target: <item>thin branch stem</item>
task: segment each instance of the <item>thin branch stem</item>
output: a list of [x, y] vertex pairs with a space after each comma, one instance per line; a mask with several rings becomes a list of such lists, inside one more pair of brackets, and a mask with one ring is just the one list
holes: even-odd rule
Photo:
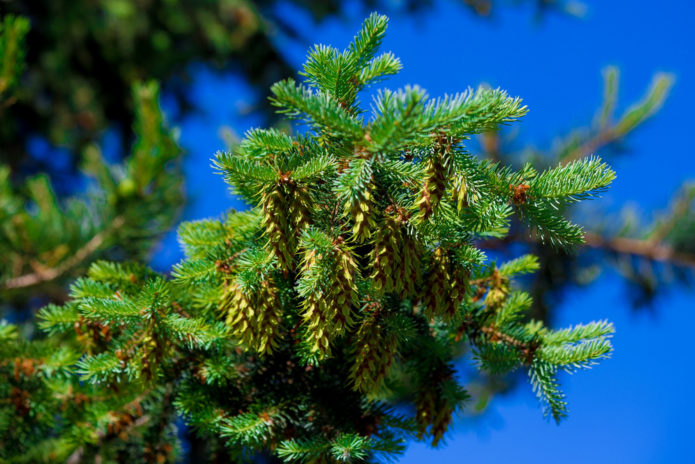
[[578, 146], [570, 151], [568, 154], [561, 159], [561, 164], [566, 164], [586, 157], [594, 153], [600, 148], [617, 141], [624, 136], [612, 128], [606, 128], [601, 130]]
[[[85, 452], [85, 447], [81, 446], [74, 451], [68, 458], [66, 461], [66, 464], [77, 464], [81, 463]], [[149, 422], [150, 418], [148, 415], [143, 415], [138, 418], [131, 423], [124, 431], [127, 435], [131, 430], [133, 430], [140, 427], [145, 425]], [[97, 432], [98, 440], [99, 445], [104, 441], [109, 438], [106, 432], [102, 431]]]
[[3, 283], [0, 288], [5, 289], [17, 289], [24, 288], [36, 285], [56, 279], [80, 264], [87, 259], [102, 246], [109, 235], [124, 224], [126, 220], [121, 216], [117, 216], [110, 226], [98, 233], [87, 242], [83, 247], [78, 250], [68, 259], [64, 261], [57, 266], [46, 270], [42, 270], [12, 278]]
[[[610, 253], [625, 254], [642, 257], [653, 261], [666, 262], [681, 266], [695, 268], [695, 254], [678, 251], [667, 245], [648, 239], [639, 239], [620, 237], [608, 238], [594, 232], [585, 232], [585, 242], [584, 246]], [[537, 244], [541, 243], [535, 237], [518, 232], [501, 240], [487, 240], [480, 242], [482, 248], [497, 249], [504, 243], [515, 242], [531, 244]], [[475, 285], [484, 283], [485, 278], [470, 282]]]
[[640, 256], [654, 261], [671, 262], [678, 265], [689, 267], [695, 267], [695, 255], [688, 253], [676, 251], [670, 246], [648, 240], [633, 239], [620, 237], [610, 238], [605, 238], [597, 234], [588, 231], [585, 235], [586, 246], [611, 252]]

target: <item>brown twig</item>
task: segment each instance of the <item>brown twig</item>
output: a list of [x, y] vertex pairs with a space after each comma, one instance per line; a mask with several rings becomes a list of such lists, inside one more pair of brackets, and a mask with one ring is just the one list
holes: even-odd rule
[[487, 335], [490, 341], [500, 341], [520, 349], [527, 348], [528, 344], [509, 335], [503, 332], [492, 326], [484, 326], [479, 330], [483, 333]]
[[[81, 446], [74, 451], [68, 458], [65, 462], [65, 464], [79, 464], [82, 460], [85, 450], [85, 448]], [[147, 415], [143, 415], [138, 418], [129, 425], [123, 432], [128, 433], [132, 430], [142, 426], [146, 424], [151, 418]], [[100, 443], [109, 438], [106, 432], [102, 431], [97, 432], [98, 442]]]
[[675, 228], [680, 218], [685, 217], [688, 213], [695, 197], [695, 188], [689, 187], [687, 183], [682, 186], [679, 193], [674, 200], [671, 201], [670, 214], [659, 224], [657, 226], [651, 234], [649, 239], [653, 242], [660, 242]]
[[[150, 420], [150, 415], [144, 414], [138, 417], [134, 420], [124, 429], [119, 432], [128, 434], [133, 430], [147, 424]], [[65, 464], [79, 464], [82, 460], [85, 450], [84, 446], [80, 446], [71, 454], [65, 462]], [[121, 409], [123, 411], [134, 408], [139, 408], [140, 403], [152, 392], [149, 390], [139, 395], [135, 399], [124, 405]], [[113, 438], [114, 434], [110, 434], [107, 430], [99, 430], [97, 433], [97, 442], [96, 446], [98, 446], [107, 440]], [[171, 389], [168, 389], [166, 395], [169, 395]]]
[[75, 252], [72, 256], [55, 267], [26, 274], [5, 281], [0, 287], [3, 289], [19, 289], [39, 284], [53, 280], [59, 277], [78, 265], [99, 249], [103, 244], [109, 234], [123, 225], [126, 220], [121, 216], [115, 218], [110, 227], [98, 233], [94, 236], [81, 248]]
[[[678, 251], [665, 244], [646, 239], [639, 239], [620, 237], [608, 238], [593, 232], [585, 232], [585, 242], [584, 246], [608, 252], [632, 255], [655, 261], [668, 262], [681, 266], [695, 268], [695, 254]], [[491, 249], [499, 249], [504, 243], [517, 242], [531, 244], [540, 244], [536, 237], [520, 233], [506, 236], [503, 240], [490, 239], [479, 242], [482, 248]], [[484, 283], [485, 278], [474, 281], [470, 284], [480, 284]]]
[[573, 149], [565, 156], [561, 159], [561, 164], [567, 164], [590, 155], [597, 151], [598, 149], [616, 141], [625, 136], [612, 128], [607, 128], [600, 131]]
[[695, 255], [677, 251], [667, 245], [649, 240], [644, 240], [620, 237], [610, 238], [605, 238], [597, 234], [590, 232], [586, 232], [585, 237], [585, 245], [589, 247], [617, 253], [629, 254], [643, 257], [654, 261], [671, 262], [678, 265], [690, 267], [695, 267]]

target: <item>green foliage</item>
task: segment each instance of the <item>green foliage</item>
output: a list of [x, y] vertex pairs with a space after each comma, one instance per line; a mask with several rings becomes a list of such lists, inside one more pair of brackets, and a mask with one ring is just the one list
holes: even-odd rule
[[[1, 417], [13, 432], [0, 438], [5, 459], [15, 460], [28, 449], [78, 460], [93, 455], [174, 461], [175, 447], [166, 447], [177, 412], [211, 443], [223, 444], [227, 456], [240, 461], [266, 450], [286, 462], [369, 462], [392, 459], [403, 451], [407, 436], [440, 444], [456, 411], [471, 397], [455, 374], [454, 360], [464, 349], [473, 353], [482, 371], [500, 373], [524, 369], [547, 412], [559, 421], [568, 411], [556, 377], [559, 370], [586, 368], [609, 354], [612, 326], [601, 321], [556, 332], [526, 318], [531, 296], [516, 288], [516, 276], [536, 271], [539, 262], [528, 254], [501, 265], [488, 264], [478, 241], [507, 233], [514, 210], [555, 245], [568, 246], [581, 240], [580, 229], [562, 217], [559, 206], [589, 198], [608, 186], [614, 175], [606, 165], [594, 159], [540, 172], [526, 165], [519, 171], [472, 157], [463, 145], [470, 135], [512, 122], [526, 113], [519, 99], [489, 88], [432, 101], [420, 88], [380, 92], [370, 118], [360, 110], [358, 95], [366, 72], [376, 79], [396, 69], [378, 64], [377, 49], [385, 31], [387, 18], [372, 14], [345, 52], [316, 46], [309, 54], [306, 85], [287, 80], [273, 87], [275, 104], [285, 113], [309, 122], [310, 130], [298, 138], [272, 130], [253, 130], [234, 152], [217, 154], [216, 166], [234, 191], [250, 205], [249, 211], [182, 225], [179, 234], [186, 256], [168, 279], [140, 265], [97, 262], [71, 288], [71, 302], [44, 307], [39, 316], [49, 344], [63, 343], [66, 351], [38, 358], [35, 367], [14, 371], [9, 360], [43, 345], [20, 341], [13, 329], [2, 326], [0, 336], [10, 341], [0, 360], [0, 374], [5, 382]], [[164, 142], [143, 140], [135, 145], [133, 159], [152, 159]], [[55, 400], [34, 402], [35, 395], [54, 394], [59, 378], [67, 409], [61, 410]], [[395, 398], [413, 403], [416, 413], [404, 418], [389, 406]], [[52, 435], [16, 438], [15, 430], [52, 430]], [[152, 179], [138, 172], [135, 185]]]
[[[117, 287], [125, 294], [136, 293], [142, 283], [157, 276], [140, 266], [101, 262], [92, 267], [88, 278], [77, 280], [72, 287], [73, 300], [61, 306], [47, 305], [38, 324], [49, 337], [26, 342], [17, 327], [0, 322], [0, 458], [1, 462], [79, 462], [97, 459], [113, 462], [137, 459], [159, 460], [171, 458], [177, 451], [173, 425], [174, 411], [166, 392], [155, 386], [148, 393], [132, 386], [104, 387], [104, 381], [117, 375], [139, 378], [149, 361], [140, 361], [140, 369], [126, 369], [117, 354], [150, 356], [152, 352], [122, 351], [126, 346], [120, 339], [123, 321], [142, 321], [141, 308], [136, 306], [148, 295], [143, 288], [138, 300], [121, 300]], [[85, 171], [95, 179], [86, 196], [64, 199], [56, 195], [47, 176], [41, 174], [26, 180], [23, 186], [15, 184], [10, 167], [0, 164], [0, 251], [5, 257], [0, 272], [0, 298], [21, 306], [21, 299], [44, 292], [57, 302], [65, 298], [62, 285], [72, 276], [83, 271], [96, 257], [145, 256], [155, 238], [172, 224], [181, 201], [179, 158], [181, 153], [164, 123], [158, 103], [158, 86], [151, 82], [133, 87], [137, 115], [136, 140], [132, 155], [122, 166], [109, 166], [94, 146], [85, 155]], [[17, 73], [21, 70], [24, 45], [20, 42], [29, 24], [25, 19], [9, 17], [3, 19], [0, 61], [2, 65], [2, 91], [9, 90], [11, 96], [1, 94], [1, 111], [10, 114], [17, 110], [13, 93], [22, 95]], [[168, 315], [158, 326], [181, 344], [210, 347], [226, 328], [209, 329], [206, 323]], [[139, 333], [133, 325], [123, 332], [133, 335]], [[11, 158], [6, 146], [2, 147], [3, 160]], [[163, 419], [162, 423], [152, 423], [150, 414]], [[146, 341], [146, 332], [140, 329], [141, 344]], [[110, 352], [103, 349], [108, 342], [115, 343]], [[93, 310], [84, 311], [86, 301]], [[99, 383], [82, 382], [82, 377]]]
[[9, 15], [2, 18], [0, 22], [0, 97], [6, 98], [5, 93], [15, 86], [24, 66], [24, 57], [25, 51], [23, 45], [24, 39], [29, 29], [29, 22], [26, 18]]
[[[576, 200], [601, 193], [602, 188], [591, 189], [591, 183], [602, 184], [612, 172], [604, 171], [594, 153], [600, 150], [603, 157], [627, 157], [629, 136], [648, 121], [663, 105], [674, 82], [674, 76], [657, 72], [644, 96], [618, 114], [619, 73], [615, 67], [604, 69], [604, 98], [591, 126], [573, 130], [566, 136], [558, 137], [549, 149], [544, 150], [528, 147], [519, 150], [515, 142], [499, 131], [482, 133], [480, 156], [501, 163], [522, 167], [531, 164], [538, 169], [547, 168], [541, 175], [530, 170], [516, 189], [517, 198], [526, 201], [517, 207], [524, 213], [521, 222], [531, 223], [530, 218], [535, 219], [537, 233], [530, 238], [514, 220], [508, 234], [492, 237], [484, 246], [495, 249], [519, 246], [539, 257], [540, 272], [533, 280], [533, 296], [552, 294], [551, 298], [535, 298], [530, 312], [538, 319], [552, 320], [552, 309], [546, 301], [557, 301], [566, 284], [585, 285], [593, 281], [603, 268], [611, 265], [624, 276], [635, 305], [640, 306], [651, 301], [672, 283], [690, 284], [695, 263], [695, 255], [689, 241], [683, 238], [692, 231], [693, 205], [691, 182], [687, 180], [661, 214], [650, 217], [628, 207], [618, 214], [614, 211], [604, 214], [593, 208], [589, 210]], [[559, 232], [572, 242], [580, 240], [583, 232], [586, 244], [578, 253], [568, 254], [556, 237]], [[561, 210], [566, 218], [586, 218], [587, 231], [583, 231], [561, 218], [547, 216], [548, 210], [552, 213]], [[565, 172], [584, 171], [587, 176], [560, 181]], [[541, 191], [544, 199], [535, 198], [535, 191]], [[584, 192], [577, 197], [575, 187]]]
[[0, 292], [4, 295], [22, 294], [27, 288], [60, 289], [60, 283], [84, 270], [87, 264], [98, 257], [118, 256], [145, 257], [156, 239], [172, 225], [182, 201], [180, 170], [179, 164], [181, 152], [163, 120], [158, 101], [158, 86], [152, 82], [134, 87], [133, 94], [137, 109], [136, 140], [131, 155], [122, 166], [113, 166], [106, 163], [97, 147], [93, 146], [87, 152], [84, 169], [95, 181], [86, 196], [60, 199], [53, 190], [48, 177], [42, 174], [29, 178], [24, 186], [16, 187], [10, 178], [8, 166], [0, 165], [0, 218], [7, 218], [0, 228], [0, 249], [7, 265], [0, 270]]
[[581, 160], [571, 162], [558, 168], [547, 170], [532, 180], [527, 195], [551, 199], [555, 198], [559, 202], [573, 202], [589, 198], [601, 192], [615, 177], [614, 173], [596, 158], [586, 158]]
[[[32, 27], [27, 36], [33, 48], [26, 66], [25, 86], [18, 95], [13, 113], [0, 112], [0, 144], [4, 149], [4, 159], [14, 170], [31, 161], [23, 149], [28, 138], [39, 135], [57, 146], [69, 148], [74, 164], [78, 165], [82, 149], [99, 139], [104, 129], [117, 125], [123, 132], [119, 134], [125, 156], [132, 137], [127, 132], [137, 118], [135, 105], [130, 98], [131, 88], [139, 82], [154, 80], [170, 83], [169, 88], [184, 111], [192, 107], [182, 83], [188, 76], [189, 64], [201, 62], [218, 67], [238, 66], [249, 80], [264, 87], [291, 72], [271, 38], [273, 31], [283, 27], [270, 12], [275, 1], [222, 0], [210, 1], [185, 0], [177, 1], [159, 0], [136, 3], [126, 0], [39, 0], [28, 3], [17, 0], [7, 0], [0, 7], [1, 15], [21, 15], [31, 19]], [[331, 0], [314, 5], [293, 1], [317, 19], [338, 10], [340, 2]], [[26, 32], [26, 25], [17, 24], [16, 32]]]
[[[690, 285], [695, 261], [691, 241], [683, 238], [693, 232], [693, 190], [688, 182], [678, 191], [664, 213], [648, 218], [628, 208], [618, 215], [615, 211], [604, 213], [575, 200], [574, 187], [585, 188], [605, 175], [613, 176], [612, 172], [597, 169], [594, 174], [571, 182], [558, 180], [566, 171], [595, 169], [602, 163], [594, 157], [599, 150], [605, 160], [611, 156], [629, 158], [629, 135], [648, 121], [663, 104], [674, 81], [673, 76], [658, 72], [643, 97], [619, 114], [619, 75], [617, 69], [610, 67], [604, 70], [604, 98], [591, 126], [571, 131], [569, 135], [558, 138], [550, 148], [542, 151], [528, 146], [519, 150], [516, 142], [503, 132], [488, 132], [480, 136], [479, 157], [519, 167], [523, 171], [529, 163], [545, 173], [524, 176], [523, 184], [529, 186], [517, 190], [519, 199], [532, 199], [536, 188], [547, 186], [557, 192], [560, 197], [549, 195], [540, 206], [560, 209], [565, 217], [581, 218], [586, 222], [585, 245], [571, 253], [551, 245], [554, 236], [537, 234], [530, 237], [517, 221], [513, 221], [508, 233], [490, 238], [481, 245], [490, 250], [500, 250], [504, 253], [519, 249], [536, 255], [537, 274], [525, 280], [531, 284], [527, 291], [533, 297], [529, 311], [530, 317], [552, 323], [555, 307], [563, 301], [563, 290], [569, 285], [588, 285], [610, 265], [624, 276], [635, 305], [640, 306], [653, 300], [675, 282]], [[547, 412], [556, 417], [564, 416], [564, 400], [557, 387], [549, 381], [558, 370], [568, 370], [568, 365], [560, 367], [549, 362], [539, 363], [532, 375], [539, 394], [545, 403]], [[519, 377], [503, 376], [498, 369], [489, 374], [481, 373], [478, 379], [472, 381], [474, 400], [481, 410], [498, 390], [505, 391], [518, 382]], [[581, 357], [595, 349], [594, 355], [600, 357], [606, 343], [599, 331], [606, 327], [589, 325], [598, 329], [598, 333], [582, 335], [593, 345], [581, 345]], [[501, 286], [502, 290], [492, 294], [492, 303], [502, 295], [509, 294], [509, 300], [500, 306], [500, 312], [521, 315], [510, 302], [520, 295]], [[513, 360], [506, 349], [484, 350], [484, 356], [497, 361], [501, 367]], [[565, 361], [569, 362], [573, 350], [569, 350]], [[564, 221], [555, 226], [568, 227]], [[602, 192], [600, 188], [590, 192], [594, 194]], [[505, 275], [503, 263], [499, 272]], [[529, 300], [523, 297], [524, 307]], [[564, 352], [569, 346], [558, 349]]]
[[[23, 185], [18, 185], [9, 166], [0, 163], [0, 250], [6, 263], [0, 270], [0, 295], [3, 301], [12, 297], [18, 303], [30, 287], [34, 292], [39, 288], [53, 295], [62, 293], [61, 285], [69, 278], [83, 271], [91, 261], [100, 256], [143, 258], [155, 239], [172, 225], [182, 200], [179, 159], [181, 152], [165, 123], [158, 102], [159, 87], [154, 81], [133, 86], [136, 118], [134, 129], [136, 137], [131, 154], [120, 167], [107, 164], [96, 146], [90, 146], [85, 155], [84, 170], [93, 180], [87, 193], [79, 197], [61, 198], [54, 192], [49, 178], [42, 173], [29, 178]], [[3, 19], [0, 37], [2, 68], [0, 80], [0, 94], [7, 89], [17, 91], [17, 78], [23, 66], [24, 47], [23, 40], [29, 24], [26, 19], [8, 16]], [[12, 99], [4, 99], [4, 111], [11, 113], [16, 110]], [[7, 146], [0, 149], [5, 160]]]

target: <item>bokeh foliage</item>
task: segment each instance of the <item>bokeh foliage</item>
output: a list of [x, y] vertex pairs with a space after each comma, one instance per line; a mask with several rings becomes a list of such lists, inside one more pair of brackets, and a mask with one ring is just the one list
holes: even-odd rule
[[[182, 112], [194, 109], [197, 104], [187, 98], [190, 64], [203, 64], [219, 69], [240, 71], [248, 81], [264, 91], [274, 82], [293, 73], [277, 45], [278, 33], [309, 40], [303, 33], [277, 13], [278, 0], [6, 0], [0, 3], [0, 16], [11, 14], [27, 17], [32, 26], [27, 37], [28, 48], [23, 85], [17, 92], [12, 114], [0, 113], [0, 144], [3, 148], [3, 160], [15, 170], [20, 166], [25, 170], [49, 169], [52, 165], [26, 156], [26, 144], [30, 137], [40, 135], [54, 145], [68, 149], [74, 166], [78, 165], [79, 156], [85, 145], [98, 140], [107, 128], [119, 130], [123, 139], [121, 156], [126, 154], [132, 138], [129, 129], [134, 123], [136, 108], [130, 94], [134, 83], [154, 80], [164, 83], [168, 92], [175, 97]], [[342, 13], [342, 0], [289, 0], [288, 4], [301, 9], [315, 20]], [[483, 17], [492, 13], [492, 0], [465, 0], [462, 4]], [[574, 3], [554, 0], [528, 0], [538, 5], [539, 11], [549, 8], [572, 11], [567, 5]], [[431, 0], [406, 0], [397, 6], [400, 11], [424, 10], [431, 5]], [[371, 8], [393, 8], [393, 2], [380, 0], [359, 0], [359, 4]], [[272, 115], [265, 106], [260, 109]]]
[[[0, 268], [0, 300], [3, 312], [9, 306], [24, 307], [30, 299], [40, 299], [43, 294], [58, 301], [65, 298], [65, 284], [85, 269], [89, 263], [100, 257], [144, 259], [156, 239], [173, 225], [183, 200], [182, 190], [181, 151], [166, 124], [159, 103], [159, 85], [153, 81], [132, 86], [132, 99], [135, 105], [134, 140], [130, 155], [121, 163], [112, 166], [104, 158], [96, 144], [86, 147], [83, 162], [83, 171], [91, 180], [83, 194], [68, 198], [57, 195], [47, 174], [41, 173], [28, 177], [22, 183], [14, 182], [10, 165], [0, 162], [0, 253], [4, 264]], [[14, 115], [17, 94], [22, 88], [17, 78], [24, 67], [24, 38], [29, 26], [26, 19], [9, 15], [2, 19], [0, 34], [0, 53], [3, 59], [0, 74], [0, 100], [3, 106], [0, 113]], [[5, 160], [7, 147], [1, 147], [0, 152]]]

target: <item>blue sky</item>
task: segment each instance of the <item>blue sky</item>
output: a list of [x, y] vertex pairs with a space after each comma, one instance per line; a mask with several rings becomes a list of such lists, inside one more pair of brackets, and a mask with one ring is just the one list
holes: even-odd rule
[[[655, 71], [674, 72], [677, 82], [662, 112], [629, 139], [629, 153], [611, 161], [619, 176], [611, 191], [599, 202], [609, 210], [631, 203], [647, 214], [663, 207], [684, 179], [695, 178], [692, 144], [688, 142], [695, 91], [695, 6], [687, 0], [637, 1], [633, 0], [587, 1], [588, 13], [582, 20], [551, 13], [539, 24], [528, 7], [500, 8], [494, 20], [480, 20], [452, 0], [438, 0], [433, 9], [414, 16], [394, 15], [383, 47], [401, 58], [405, 70], [385, 83], [389, 88], [418, 83], [434, 96], [455, 92], [484, 82], [522, 97], [531, 110], [519, 126], [518, 142], [548, 147], [556, 135], [589, 123], [601, 98], [601, 68], [616, 64], [621, 70], [620, 110], [643, 94]], [[690, 351], [695, 315], [693, 292], [677, 288], [656, 300], [654, 311], [635, 313], [626, 301], [624, 285], [616, 274], [608, 271], [590, 287], [569, 292], [557, 315], [558, 326], [606, 318], [616, 324], [615, 355], [592, 371], [561, 377], [572, 408], [569, 419], [559, 426], [545, 421], [527, 384], [505, 397], [496, 398], [483, 417], [458, 419], [445, 447], [436, 451], [422, 444], [411, 444], [401, 463], [418, 463], [435, 459], [440, 463], [474, 462], [478, 464], [498, 462], [531, 463], [638, 463], [695, 462], [695, 448], [691, 444], [695, 407], [690, 397], [695, 379]], [[182, 144], [189, 150], [186, 166], [190, 202], [185, 219], [217, 216], [229, 207], [242, 208], [210, 168], [210, 157], [225, 146], [219, 128], [226, 125], [239, 134], [260, 123], [260, 118], [243, 114], [245, 109], [257, 103], [258, 96], [237, 76], [216, 74], [201, 68], [195, 71], [193, 98], [201, 103], [202, 111], [180, 122]], [[300, 66], [308, 44], [327, 43], [342, 48], [349, 42], [363, 20], [363, 13], [348, 8], [347, 18], [328, 20], [318, 25], [286, 5], [280, 9], [284, 16], [299, 25], [307, 43], [278, 39], [290, 62]], [[162, 266], [179, 258], [173, 235], [166, 240], [154, 264]]]

